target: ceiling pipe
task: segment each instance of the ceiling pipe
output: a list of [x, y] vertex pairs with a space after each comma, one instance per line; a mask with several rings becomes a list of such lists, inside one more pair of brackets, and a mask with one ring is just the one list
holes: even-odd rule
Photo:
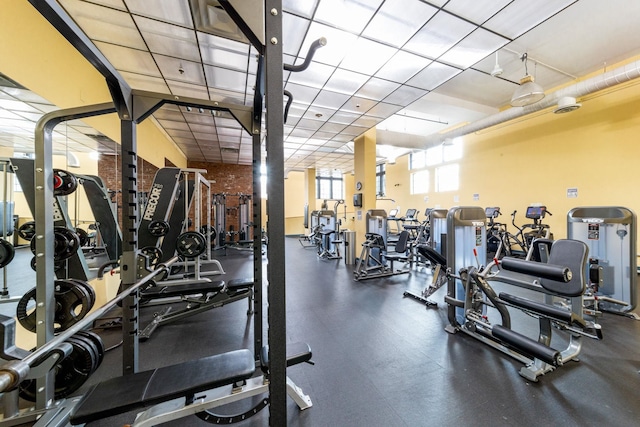
[[445, 139], [459, 137], [491, 127], [556, 105], [561, 98], [566, 97], [578, 98], [621, 84], [625, 83], [640, 77], [640, 60], [638, 60], [597, 76], [566, 87], [548, 95], [542, 100], [530, 105], [522, 107], [513, 107], [495, 114], [460, 127], [443, 133], [432, 134], [426, 137], [425, 146], [429, 147], [441, 144]]

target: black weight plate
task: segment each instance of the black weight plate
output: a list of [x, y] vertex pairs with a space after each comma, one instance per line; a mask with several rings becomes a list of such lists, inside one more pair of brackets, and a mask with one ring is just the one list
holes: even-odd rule
[[78, 250], [80, 246], [80, 239], [77, 233], [64, 227], [54, 227], [55, 246], [54, 249], [54, 258], [59, 261], [66, 259], [74, 255]]
[[161, 220], [154, 220], [149, 223], [148, 228], [149, 233], [153, 236], [157, 237], [161, 237], [166, 235], [170, 229], [170, 225], [167, 221]]
[[53, 169], [54, 191], [54, 195], [59, 196], [64, 195], [68, 195], [72, 193], [77, 189], [78, 183], [76, 177], [72, 174], [64, 170], [60, 169]]
[[23, 239], [29, 241], [32, 239], [35, 234], [35, 221], [28, 221], [21, 225], [18, 229], [18, 235]]
[[54, 327], [54, 334], [67, 329], [83, 319], [92, 307], [89, 292], [83, 287], [71, 281], [61, 280], [55, 280], [55, 303], [56, 305], [54, 317], [54, 324], [59, 325]]
[[35, 311], [36, 299], [36, 288], [34, 287], [25, 293], [18, 302], [16, 310], [16, 315], [17, 319], [22, 326], [29, 331], [35, 332], [36, 328], [36, 316]]
[[[67, 341], [71, 344], [73, 349], [70, 355], [61, 361], [54, 367], [55, 371], [54, 399], [58, 400], [67, 397], [79, 389], [86, 381], [92, 373], [96, 364], [96, 358], [93, 351], [87, 342], [70, 337]], [[24, 381], [20, 385], [19, 395], [26, 400], [32, 401], [36, 401], [36, 379]]]
[[89, 338], [77, 333], [67, 339], [67, 343], [70, 340], [75, 340], [83, 342], [87, 349], [91, 354], [91, 358], [92, 364], [90, 374], [94, 373], [97, 368], [98, 368], [99, 364], [99, 351], [94, 342]]
[[153, 246], [149, 246], [145, 247], [140, 250], [142, 254], [148, 256], [150, 265], [155, 265], [159, 262], [162, 257], [162, 253], [161, 249]]
[[[65, 261], [56, 261], [58, 262], [54, 262], [54, 271], [59, 271], [65, 267]], [[34, 256], [31, 260], [30, 265], [34, 272], [35, 270], [36, 272], [37, 264], [36, 257]]]
[[94, 332], [85, 330], [82, 330], [75, 334], [80, 335], [85, 337], [92, 341], [98, 353], [98, 368], [102, 362], [104, 358], [105, 350], [104, 344], [100, 336]]
[[91, 306], [92, 308], [96, 301], [96, 294], [94, 288], [87, 282], [78, 279], [74, 279], [70, 278], [65, 280], [71, 281], [76, 284], [84, 288], [87, 292], [90, 298], [90, 308]]
[[[54, 227], [54, 259], [57, 261], [61, 261], [69, 258], [76, 253], [80, 246], [80, 239], [77, 233], [64, 227]], [[30, 246], [31, 251], [35, 256], [36, 252], [36, 239], [31, 239]]]
[[176, 244], [176, 249], [178, 253], [186, 258], [196, 258], [205, 252], [206, 248], [206, 239], [201, 233], [194, 231], [188, 231], [178, 236]]
[[76, 228], [75, 231], [79, 238], [81, 248], [82, 247], [88, 246], [89, 240], [88, 232], [81, 228]]
[[10, 263], [13, 259], [15, 255], [15, 249], [11, 243], [4, 239], [0, 238], [0, 268], [3, 268]]
[[205, 237], [209, 232], [210, 236], [211, 242], [215, 244], [215, 240], [217, 236], [217, 233], [215, 228], [205, 224], [201, 226], [200, 231]]

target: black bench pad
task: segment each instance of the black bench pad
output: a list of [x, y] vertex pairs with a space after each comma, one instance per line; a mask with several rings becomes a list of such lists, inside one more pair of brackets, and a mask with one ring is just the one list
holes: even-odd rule
[[[297, 342], [295, 343], [288, 343], [287, 348], [286, 357], [287, 361], [286, 366], [289, 367], [301, 363], [310, 361], [312, 354], [310, 347], [307, 343], [301, 342]], [[269, 367], [269, 358], [268, 353], [269, 347], [264, 345], [261, 350], [260, 358], [261, 368], [264, 373], [268, 373]]]
[[417, 245], [416, 247], [419, 254], [421, 255], [433, 264], [438, 265], [438, 264], [445, 268], [447, 267], [447, 262], [446, 258], [437, 251], [429, 246], [425, 245]]
[[70, 421], [73, 425], [86, 423], [110, 416], [153, 405], [173, 399], [186, 396], [206, 390], [230, 384], [250, 378], [255, 373], [255, 363], [252, 352], [247, 349], [242, 349], [144, 372], [114, 378], [98, 384], [89, 390], [73, 411]]
[[253, 288], [254, 282], [253, 278], [241, 278], [239, 279], [233, 279], [228, 282], [227, 283], [226, 288], [230, 290], [241, 290], [247, 288]]
[[172, 285], [162, 286], [164, 285], [155, 286], [145, 290], [140, 293], [141, 298], [149, 299], [158, 298], [174, 297], [193, 294], [197, 294], [215, 292], [219, 292], [224, 288], [225, 282], [223, 281], [213, 281], [209, 282], [206, 282], [190, 284]]
[[543, 316], [552, 318], [566, 323], [570, 325], [578, 324], [579, 326], [586, 327], [584, 321], [571, 312], [567, 310], [547, 304], [541, 302], [535, 301], [502, 292], [498, 296], [503, 301], [511, 305], [541, 314]]

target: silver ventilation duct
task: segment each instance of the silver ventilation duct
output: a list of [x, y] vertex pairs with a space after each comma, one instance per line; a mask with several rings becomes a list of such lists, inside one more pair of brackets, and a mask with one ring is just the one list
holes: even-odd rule
[[605, 73], [564, 88], [548, 95], [540, 101], [524, 107], [513, 107], [506, 110], [452, 130], [447, 132], [434, 134], [427, 136], [424, 146], [429, 147], [441, 144], [446, 138], [455, 138], [485, 129], [556, 105], [563, 98], [570, 97], [575, 99], [633, 80], [640, 77], [640, 60], [638, 60]]

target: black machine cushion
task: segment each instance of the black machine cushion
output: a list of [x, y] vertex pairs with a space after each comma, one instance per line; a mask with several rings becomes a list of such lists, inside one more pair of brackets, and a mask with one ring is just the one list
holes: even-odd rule
[[524, 298], [501, 292], [498, 297], [503, 301], [511, 305], [535, 312], [545, 317], [549, 317], [566, 323], [570, 325], [578, 324], [583, 327], [585, 326], [583, 320], [568, 310], [540, 302], [531, 300]]
[[[312, 354], [310, 347], [307, 343], [299, 342], [287, 344], [287, 352], [286, 356], [287, 362], [286, 366], [289, 367], [301, 363], [310, 361]], [[264, 345], [261, 350], [260, 356], [261, 368], [264, 373], [268, 373], [269, 367], [269, 357], [268, 353], [269, 347]]]
[[426, 245], [418, 245], [417, 248], [419, 254], [435, 265], [440, 265], [446, 269], [447, 261], [445, 257], [441, 255], [438, 251]]
[[578, 296], [584, 293], [586, 285], [585, 280], [585, 274], [588, 257], [588, 248], [585, 243], [577, 240], [562, 239], [554, 242], [551, 248], [548, 263], [569, 267], [572, 273], [572, 277], [570, 281], [566, 283], [545, 279], [541, 279], [540, 283], [548, 291], [564, 296], [573, 297]]
[[159, 286], [155, 286], [145, 290], [140, 293], [141, 297], [147, 299], [172, 297], [221, 291], [225, 285], [225, 281], [210, 281], [212, 282], [207, 282], [191, 284]]
[[255, 363], [252, 352], [247, 349], [242, 349], [200, 359], [111, 379], [98, 384], [91, 389], [76, 406], [70, 420], [73, 425], [82, 424], [106, 417], [153, 405], [176, 398], [188, 396], [206, 390], [230, 384], [250, 378], [255, 373]]
[[234, 291], [246, 289], [253, 288], [254, 282], [253, 278], [241, 278], [239, 279], [233, 279], [228, 282], [226, 288]]

